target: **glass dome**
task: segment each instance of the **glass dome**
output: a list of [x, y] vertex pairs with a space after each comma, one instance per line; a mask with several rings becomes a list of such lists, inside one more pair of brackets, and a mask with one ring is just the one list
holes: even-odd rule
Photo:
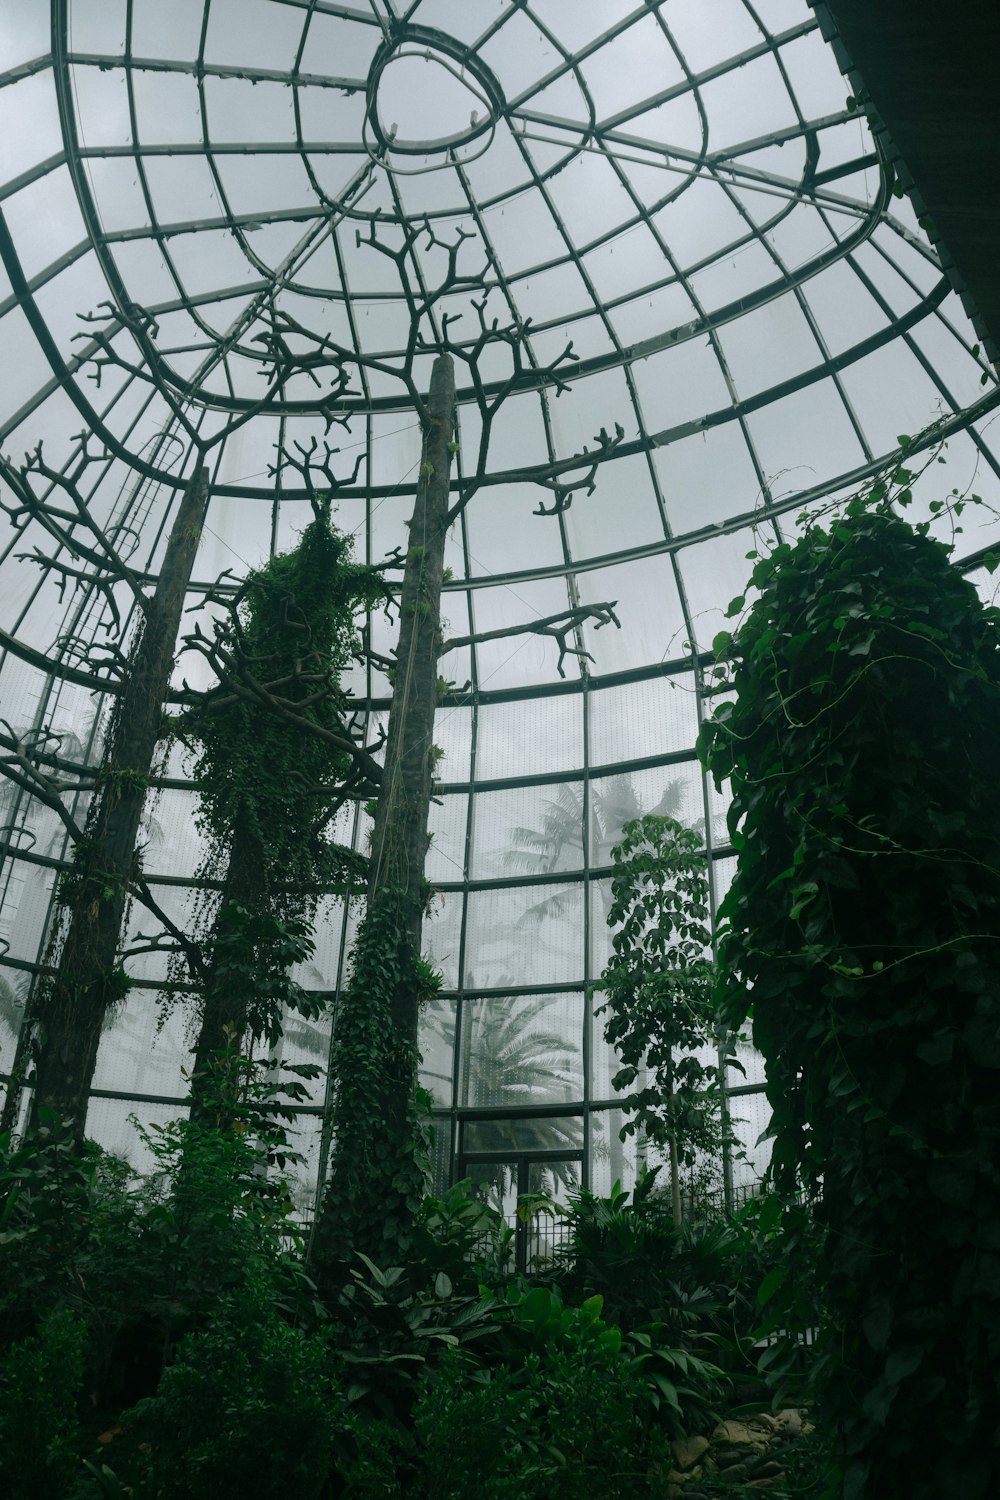
[[[960, 303], [804, 0], [576, 0], [358, 0], [54, 0], [53, 6], [7, 7], [0, 24], [0, 442], [4, 509], [0, 683], [4, 734], [1, 1065], [8, 1069], [32, 980], [49, 962], [56, 874], [71, 852], [63, 818], [30, 790], [19, 755], [60, 781], [68, 810], [85, 797], [70, 773], [97, 762], [132, 608], [126, 588], [95, 586], [93, 538], [111, 538], [131, 567], [154, 577], [187, 479], [206, 462], [212, 491], [182, 633], [211, 620], [219, 575], [236, 580], [291, 544], [311, 517], [310, 494], [333, 492], [336, 521], [371, 563], [402, 546], [420, 475], [420, 426], [413, 402], [445, 342], [457, 360], [458, 410], [444, 611], [450, 638], [474, 638], [451, 654], [434, 734], [443, 752], [427, 873], [435, 889], [424, 949], [444, 976], [443, 996], [424, 1012], [423, 1073], [436, 1101], [441, 1178], [490, 1155], [527, 1161], [536, 1187], [553, 1161], [598, 1189], [636, 1170], [620, 1140], [614, 1068], [590, 990], [609, 957], [610, 853], [628, 816], [666, 810], [702, 831], [716, 901], [732, 873], [723, 802], [706, 783], [693, 748], [710, 700], [704, 674], [730, 599], [743, 594], [755, 536], [793, 536], [804, 505], [850, 492], [902, 454], [948, 445], [915, 489], [913, 513], [925, 518], [942, 485], [997, 501], [996, 382]], [[127, 1117], [164, 1120], [184, 1111], [191, 1039], [181, 1011], [163, 1012], [169, 965], [138, 906], [125, 937], [128, 1003], [102, 1038], [87, 1130], [105, 1145], [138, 1151]], [[181, 746], [159, 768], [144, 825], [146, 879], [164, 914], [182, 930], [191, 918], [200, 853], [191, 765]], [[304, 985], [334, 994], [343, 980], [358, 907], [326, 897]], [[760, 1169], [765, 1108], [752, 1055], [732, 1109], [748, 1149], [737, 1175]], [[354, 671], [349, 688], [375, 740], [392, 692], [377, 661]], [[984, 508], [958, 540], [958, 564], [974, 574], [998, 535]], [[303, 1117], [311, 1143], [307, 1200], [325, 1150], [322, 1083]], [[322, 1057], [330, 1019], [285, 1035], [287, 1060]], [[364, 851], [370, 822], [362, 803], [342, 812], [338, 836]], [[88, 534], [79, 575], [34, 563]], [[173, 685], [211, 681], [203, 656], [181, 645]], [[370, 642], [385, 657], [395, 631], [375, 613]]]

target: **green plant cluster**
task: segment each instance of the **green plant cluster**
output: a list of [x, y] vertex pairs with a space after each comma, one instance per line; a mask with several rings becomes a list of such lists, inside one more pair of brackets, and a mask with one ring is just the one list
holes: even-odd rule
[[752, 1012], [754, 1041], [766, 1057], [776, 1180], [790, 1191], [801, 1183], [814, 1201], [819, 1237], [817, 1271], [828, 1319], [816, 1375], [823, 1410], [838, 1436], [846, 1496], [981, 1497], [1000, 1490], [1000, 1432], [995, 1375], [1000, 1336], [1000, 814], [993, 782], [1000, 727], [1000, 637], [997, 615], [951, 565], [948, 549], [891, 513], [882, 491], [756, 560], [751, 581], [759, 593], [731, 638], [716, 643], [729, 656], [732, 697], [719, 704], [704, 734], [702, 753], [718, 782], [731, 777], [730, 833], [740, 859], [737, 875], [722, 907], [720, 1003], [734, 1029]]
[[91, 837], [84, 837], [74, 847], [71, 862], [59, 879], [57, 886], [57, 899], [60, 906], [68, 911], [88, 901], [107, 901], [123, 888], [124, 881], [122, 876], [102, 868], [95, 862], [100, 852], [100, 847]]
[[547, 1500], [554, 1495], [571, 1495], [582, 1500], [621, 1500], [646, 1493], [653, 1444], [648, 1391], [640, 1375], [623, 1359], [595, 1313], [581, 1308], [576, 1326], [561, 1332], [561, 1338], [539, 1336], [539, 1352], [527, 1354], [519, 1364], [506, 1363], [483, 1379], [469, 1380], [469, 1371], [457, 1358], [447, 1363], [436, 1385], [426, 1394], [415, 1413], [414, 1424], [421, 1462], [418, 1494], [429, 1500], [464, 1500], [472, 1494], [491, 1500]]
[[471, 1179], [464, 1179], [436, 1197], [428, 1197], [423, 1200], [414, 1225], [411, 1275], [421, 1268], [428, 1284], [443, 1272], [457, 1289], [470, 1292], [484, 1285], [494, 1290], [505, 1283], [513, 1266], [515, 1232], [498, 1209], [474, 1195]]
[[462, 1186], [419, 1204], [411, 1258], [399, 1265], [355, 1255], [345, 1281], [331, 1297], [319, 1296], [280, 1170], [286, 1151], [283, 1109], [261, 1067], [243, 1060], [240, 1111], [227, 1128], [207, 1128], [184, 1118], [141, 1132], [154, 1169], [143, 1177], [94, 1148], [76, 1158], [58, 1130], [54, 1149], [36, 1137], [18, 1148], [4, 1141], [0, 1229], [7, 1273], [0, 1301], [0, 1471], [14, 1500], [265, 1500], [287, 1491], [308, 1500], [490, 1496], [660, 1496], [671, 1464], [670, 1437], [712, 1425], [725, 1391], [719, 1371], [695, 1348], [701, 1335], [691, 1322], [675, 1345], [666, 1325], [624, 1328], [605, 1318], [599, 1293], [574, 1302], [553, 1284], [526, 1284], [503, 1269], [506, 1225]]
[[603, 1296], [595, 1293], [576, 1305], [565, 1303], [558, 1287], [534, 1286], [527, 1290], [512, 1286], [507, 1293], [502, 1348], [505, 1366], [514, 1368], [554, 1351], [582, 1363], [592, 1358], [609, 1370], [623, 1368], [635, 1385], [636, 1416], [648, 1419], [651, 1410], [671, 1436], [708, 1424], [722, 1393], [722, 1374], [717, 1366], [692, 1348], [700, 1336], [688, 1329], [687, 1338], [672, 1343], [665, 1325], [657, 1322], [626, 1330], [602, 1320]]
[[496, 1299], [482, 1288], [462, 1290], [442, 1271], [428, 1284], [420, 1266], [390, 1266], [383, 1270], [361, 1253], [330, 1310], [337, 1331], [336, 1342], [345, 1372], [344, 1392], [347, 1403], [369, 1417], [387, 1420], [402, 1428], [409, 1423], [415, 1403], [449, 1350], [466, 1354], [483, 1339], [494, 1338], [498, 1331], [493, 1315]]
[[[198, 743], [195, 770], [201, 801], [199, 819], [215, 853], [209, 856], [218, 867], [227, 856], [234, 829], [243, 828], [265, 858], [259, 877], [263, 891], [270, 896], [280, 888], [300, 895], [341, 872], [339, 853], [328, 843], [326, 823], [350, 763], [349, 755], [321, 734], [310, 734], [308, 725], [343, 736], [345, 701], [338, 679], [356, 651], [356, 612], [385, 600], [385, 584], [377, 570], [351, 561], [351, 542], [331, 524], [328, 506], [306, 527], [295, 550], [276, 556], [246, 579], [235, 616], [232, 681], [224, 680], [185, 716], [183, 731]], [[248, 688], [244, 670], [295, 715], [283, 714]]]
[[231, 901], [220, 907], [203, 950], [215, 992], [231, 995], [238, 1004], [250, 1033], [275, 1047], [282, 1033], [282, 1018], [290, 1009], [310, 1021], [324, 1013], [323, 997], [307, 990], [291, 977], [292, 968], [308, 961], [314, 952], [314, 931], [310, 921], [294, 917], [281, 918], [268, 911], [256, 912]]
[[204, 1330], [187, 1336], [154, 1393], [121, 1416], [144, 1500], [190, 1500], [197, 1496], [268, 1497], [288, 1493], [300, 1500], [317, 1500], [325, 1484], [333, 1434], [335, 1367], [327, 1341], [319, 1331], [288, 1325], [275, 1301], [273, 1284], [267, 1276], [251, 1272], [239, 1287], [216, 1306]]
[[710, 1356], [731, 1372], [747, 1373], [752, 1366], [749, 1335], [755, 1332], [759, 1319], [758, 1288], [778, 1257], [771, 1246], [764, 1249], [753, 1218], [760, 1202], [776, 1202], [771, 1198], [755, 1201], [732, 1220], [716, 1215], [675, 1224], [669, 1196], [657, 1190], [658, 1168], [641, 1176], [631, 1196], [616, 1183], [606, 1199], [583, 1190], [573, 1195], [563, 1213], [565, 1233], [556, 1260], [559, 1284], [570, 1301], [601, 1295], [607, 1316], [626, 1332], [657, 1325], [657, 1341]]
[[0, 1297], [0, 1471], [3, 1495], [59, 1500], [76, 1497], [75, 1473], [83, 1495], [117, 1494], [116, 1464], [109, 1479], [99, 1463], [84, 1471], [80, 1464], [103, 1426], [120, 1432], [122, 1408], [155, 1392], [165, 1370], [171, 1373], [190, 1336], [200, 1336], [253, 1292], [280, 1324], [313, 1323], [319, 1315], [315, 1289], [304, 1268], [303, 1242], [290, 1216], [293, 1202], [279, 1170], [296, 1158], [286, 1139], [287, 1097], [300, 1085], [268, 1083], [259, 1067], [244, 1063], [244, 1084], [231, 1128], [211, 1130], [184, 1118], [138, 1130], [153, 1166], [143, 1177], [90, 1143], [80, 1155], [59, 1121], [44, 1111], [34, 1135], [19, 1144], [0, 1137], [0, 1245], [5, 1271]]
[[[670, 1349], [640, 1332], [628, 1336], [602, 1319], [600, 1296], [571, 1307], [554, 1288], [508, 1283], [504, 1293], [465, 1296], [440, 1272], [433, 1287], [417, 1293], [402, 1266], [381, 1271], [367, 1259], [341, 1297], [343, 1322], [333, 1338], [347, 1369], [345, 1395], [355, 1419], [356, 1456], [340, 1461], [342, 1474], [363, 1470], [366, 1481], [348, 1494], [453, 1499], [479, 1493], [489, 1496], [652, 1496], [670, 1465], [668, 1439], [686, 1420], [706, 1426], [722, 1389], [717, 1369], [682, 1349]], [[383, 1434], [382, 1451], [394, 1454], [391, 1475], [374, 1460], [371, 1432]]]
[[67, 1308], [44, 1315], [36, 1332], [10, 1345], [0, 1358], [0, 1491], [9, 1500], [64, 1500], [78, 1470], [82, 1436], [78, 1404], [83, 1383], [87, 1333], [86, 1325]]

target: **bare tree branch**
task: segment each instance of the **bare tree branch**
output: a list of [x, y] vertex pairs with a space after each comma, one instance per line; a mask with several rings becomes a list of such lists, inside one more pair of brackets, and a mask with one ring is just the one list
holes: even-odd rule
[[[299, 476], [308, 494], [314, 513], [318, 515], [321, 504], [326, 500], [336, 495], [342, 487], [354, 483], [366, 456], [363, 450], [357, 455], [351, 475], [346, 479], [339, 477], [334, 471], [332, 465], [333, 456], [342, 451], [324, 441], [322, 458], [317, 460], [316, 456], [319, 450], [319, 441], [314, 435], [307, 445], [295, 439], [290, 450], [286, 445], [275, 445], [278, 456], [277, 463], [269, 466], [268, 473], [272, 476], [280, 476], [285, 468], [292, 468]], [[322, 494], [317, 487], [313, 477], [318, 474], [322, 479]]]
[[563, 663], [567, 654], [592, 661], [593, 657], [585, 648], [568, 645], [568, 635], [588, 619], [595, 621], [595, 630], [610, 623], [621, 629], [615, 610], [617, 600], [575, 607], [537, 620], [462, 637], [447, 638], [441, 648], [441, 655], [457, 648], [524, 634], [536, 634], [549, 636], [557, 640], [560, 648], [557, 669], [561, 677], [565, 676]]
[[89, 788], [55, 782], [42, 771], [33, 756], [30, 743], [22, 739], [7, 720], [0, 720], [6, 734], [0, 737], [0, 774], [56, 813], [76, 844], [83, 840], [84, 832], [62, 801], [62, 795], [68, 791], [84, 790]]
[[[80, 491], [80, 481], [87, 467], [104, 456], [90, 453], [88, 433], [77, 434], [70, 464], [63, 473], [54, 469], [45, 461], [42, 442], [26, 455], [20, 471], [4, 460], [0, 469], [17, 499], [15, 505], [0, 499], [0, 505], [19, 532], [32, 520], [49, 533], [77, 562], [91, 566], [93, 574], [63, 562], [36, 547], [20, 556], [60, 575], [60, 599], [71, 577], [96, 589], [108, 604], [116, 628], [120, 623], [119, 609], [112, 590], [115, 583], [125, 584], [139, 608], [146, 609], [145, 577], [126, 563], [117, 544], [95, 518], [88, 498]], [[46, 481], [49, 487], [44, 497], [36, 496], [30, 480], [35, 476]], [[58, 493], [65, 497], [68, 507], [53, 498]]]
[[[150, 913], [161, 923], [165, 932], [173, 938], [177, 948], [184, 952], [190, 971], [196, 980], [202, 980], [206, 971], [201, 946], [180, 929], [163, 910], [152, 894], [146, 881], [141, 875], [137, 875], [132, 882], [133, 894]], [[139, 939], [147, 936], [139, 933]]]
[[[576, 492], [582, 489], [589, 495], [594, 492], [598, 467], [624, 440], [624, 431], [621, 425], [615, 423], [615, 437], [610, 436], [603, 426], [595, 437], [597, 452], [584, 475], [573, 481], [561, 483], [556, 476], [549, 477], [537, 472], [532, 476], [535, 483], [553, 491], [554, 503], [547, 509], [541, 501], [534, 514], [542, 516], [558, 515], [568, 509]], [[575, 469], [593, 452], [585, 446], [581, 454], [568, 466]], [[567, 466], [565, 462], [559, 466], [562, 473], [566, 471]]]
[[[204, 438], [187, 414], [195, 400], [197, 391], [193, 381], [186, 381], [175, 373], [156, 343], [159, 331], [156, 321], [148, 311], [133, 302], [123, 306], [104, 301], [94, 313], [79, 315], [91, 327], [74, 336], [79, 339], [88, 338], [99, 352], [85, 351], [93, 369], [92, 379], [100, 386], [104, 368], [116, 367], [145, 384], [152, 385], [170, 408], [173, 419], [184, 432], [201, 462], [212, 448], [224, 441], [266, 407], [281, 390], [286, 375], [277, 369], [262, 395], [223, 425], [212, 437]], [[130, 335], [142, 356], [139, 363], [130, 360], [112, 341], [123, 330]], [[94, 330], [103, 317], [106, 325]]]

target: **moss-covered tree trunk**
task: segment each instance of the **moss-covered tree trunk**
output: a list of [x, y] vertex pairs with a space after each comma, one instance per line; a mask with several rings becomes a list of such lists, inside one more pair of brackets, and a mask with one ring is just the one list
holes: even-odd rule
[[426, 901], [424, 871], [434, 762], [433, 725], [438, 692], [438, 658], [441, 644], [440, 619], [455, 403], [453, 363], [444, 353], [433, 364], [418, 486], [401, 591], [395, 686], [389, 719], [383, 787], [377, 804], [372, 840], [367, 910], [355, 946], [351, 979], [338, 1013], [332, 1067], [335, 1094], [333, 1162], [316, 1235], [315, 1252], [322, 1265], [341, 1265], [357, 1249], [382, 1262], [406, 1252], [413, 1215], [424, 1187], [416, 1106], [418, 1009], [422, 986], [419, 965], [422, 917]]
[[[409, 528], [409, 542], [400, 599], [400, 620], [395, 687], [388, 724], [383, 791], [377, 802], [372, 840], [368, 894], [369, 910], [384, 893], [404, 898], [400, 942], [419, 954], [424, 900], [424, 866], [428, 843], [427, 827], [434, 767], [433, 728], [438, 692], [438, 659], [441, 643], [440, 616], [454, 412], [454, 373], [450, 355], [440, 355], [434, 363], [428, 401], [429, 421], [423, 443], [420, 484]], [[403, 983], [395, 992], [391, 1017], [395, 1034], [415, 1046], [417, 1037], [417, 1001], [410, 984]]]
[[33, 1128], [41, 1108], [51, 1108], [70, 1123], [76, 1141], [82, 1143], [90, 1088], [96, 1064], [100, 1033], [109, 1007], [121, 999], [127, 986], [117, 958], [130, 882], [135, 871], [136, 845], [155, 746], [162, 735], [162, 717], [184, 601], [202, 528], [208, 495], [208, 471], [199, 467], [186, 488], [169, 539], [160, 575], [131, 655], [126, 682], [115, 709], [85, 843], [77, 848], [71, 873], [64, 878], [66, 931], [54, 976], [42, 985], [36, 1016], [34, 1089], [30, 1116]]

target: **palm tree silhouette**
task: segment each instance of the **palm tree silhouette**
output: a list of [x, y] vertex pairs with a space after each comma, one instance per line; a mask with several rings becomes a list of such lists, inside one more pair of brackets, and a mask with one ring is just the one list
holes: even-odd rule
[[[584, 850], [585, 805], [582, 785], [563, 784], [545, 804], [538, 827], [517, 826], [510, 830], [508, 847], [498, 856], [502, 869], [536, 875], [581, 869]], [[653, 807], [644, 808], [631, 777], [625, 772], [591, 784], [589, 800], [589, 864], [593, 870], [611, 866], [613, 849], [621, 842], [625, 825], [647, 814], [677, 818], [685, 800], [686, 782], [677, 778], [666, 781], [660, 798]], [[517, 921], [518, 928], [571, 916], [578, 888], [570, 883], [528, 906]], [[609, 1118], [607, 1151], [612, 1181], [625, 1174], [625, 1157], [618, 1131], [612, 1128]], [[594, 881], [607, 923], [614, 900], [610, 880]], [[637, 1141], [640, 1163], [645, 1159], [645, 1143]], [[704, 830], [703, 818], [688, 826]]]
[[[571, 1102], [582, 1094], [580, 1048], [544, 1021], [551, 1000], [543, 996], [519, 997], [499, 995], [465, 1000], [458, 1105], [511, 1111], [509, 1116], [466, 1124], [476, 1147], [506, 1160], [478, 1164], [473, 1175], [480, 1191], [494, 1190], [501, 1198], [511, 1188], [512, 1163], [525, 1153], [565, 1151], [570, 1158], [581, 1151], [583, 1139], [582, 1119], [574, 1116], [522, 1117], [516, 1113], [520, 1105]], [[579, 1180], [575, 1161], [544, 1163], [554, 1185], [576, 1186]], [[450, 1043], [450, 1009], [446, 1016], [436, 1008], [427, 1014], [426, 1029]]]
[[24, 973], [13, 981], [0, 974], [0, 1035], [4, 1036], [6, 1046], [8, 1036], [10, 1042], [15, 1043], [19, 1032], [31, 979], [30, 974]]
[[[552, 798], [545, 801], [539, 827], [516, 826], [510, 830], [508, 847], [498, 855], [502, 869], [536, 875], [581, 869], [583, 860], [584, 799], [582, 787], [563, 783]], [[676, 817], [684, 799], [685, 783], [678, 779], [668, 781], [655, 807], [643, 808], [630, 776], [624, 773], [607, 778], [602, 788], [591, 787], [589, 803], [589, 862], [592, 869], [610, 866], [612, 849], [620, 842], [625, 824], [648, 813]], [[564, 915], [572, 896], [564, 890], [529, 906], [518, 922], [522, 925]], [[611, 889], [599, 885], [606, 918], [611, 906]]]

